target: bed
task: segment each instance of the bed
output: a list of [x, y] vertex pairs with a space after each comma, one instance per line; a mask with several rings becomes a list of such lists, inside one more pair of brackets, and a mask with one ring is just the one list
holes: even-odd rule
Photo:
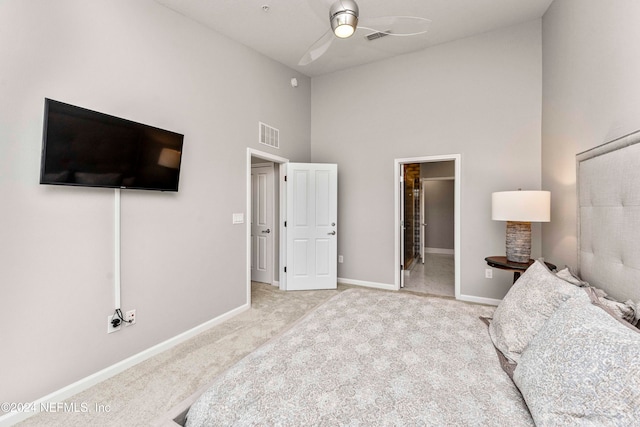
[[257, 349], [219, 376], [206, 388], [169, 412], [159, 424], [195, 426], [260, 425], [296, 426], [303, 425], [545, 426], [560, 425], [640, 425], [640, 331], [637, 327], [640, 315], [634, 302], [640, 299], [640, 163], [640, 133], [632, 134], [577, 156], [579, 220], [578, 232], [579, 254], [578, 270], [549, 271], [543, 262], [536, 262], [521, 276], [497, 308], [420, 295], [352, 288], [330, 299], [279, 336]]

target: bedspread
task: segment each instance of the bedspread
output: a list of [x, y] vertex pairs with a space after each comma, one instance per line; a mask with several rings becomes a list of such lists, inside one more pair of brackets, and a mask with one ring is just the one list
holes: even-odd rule
[[282, 334], [250, 354], [214, 380], [211, 387], [192, 405], [187, 418], [187, 426], [220, 425], [331, 425], [518, 426], [534, 425], [529, 412], [518, 390], [501, 368], [486, 327], [478, 316], [492, 316], [493, 307], [404, 293], [350, 289], [330, 299]]

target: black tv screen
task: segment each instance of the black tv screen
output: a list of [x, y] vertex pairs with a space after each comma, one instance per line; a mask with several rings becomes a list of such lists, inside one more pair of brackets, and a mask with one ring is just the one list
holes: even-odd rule
[[40, 184], [137, 189], [169, 191], [178, 191], [183, 141], [183, 135], [49, 99], [45, 99], [44, 124]]

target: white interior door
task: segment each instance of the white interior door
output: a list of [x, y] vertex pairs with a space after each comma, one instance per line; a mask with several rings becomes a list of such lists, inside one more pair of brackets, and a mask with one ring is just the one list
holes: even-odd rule
[[287, 163], [286, 201], [287, 223], [286, 232], [287, 236], [286, 255], [286, 289], [291, 290], [335, 289], [337, 285], [337, 164], [313, 164]]
[[273, 165], [268, 166], [252, 167], [251, 178], [252, 201], [251, 206], [251, 242], [252, 246], [251, 263], [251, 280], [254, 281], [272, 284], [273, 280], [274, 224], [273, 204], [274, 178], [274, 172]]

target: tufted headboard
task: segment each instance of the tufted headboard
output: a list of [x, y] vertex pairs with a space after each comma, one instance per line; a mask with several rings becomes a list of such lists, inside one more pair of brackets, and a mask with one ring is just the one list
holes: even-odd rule
[[640, 130], [577, 155], [578, 231], [578, 263], [579, 273], [583, 280], [606, 291], [611, 296], [622, 301], [630, 299], [636, 301], [640, 300]]

